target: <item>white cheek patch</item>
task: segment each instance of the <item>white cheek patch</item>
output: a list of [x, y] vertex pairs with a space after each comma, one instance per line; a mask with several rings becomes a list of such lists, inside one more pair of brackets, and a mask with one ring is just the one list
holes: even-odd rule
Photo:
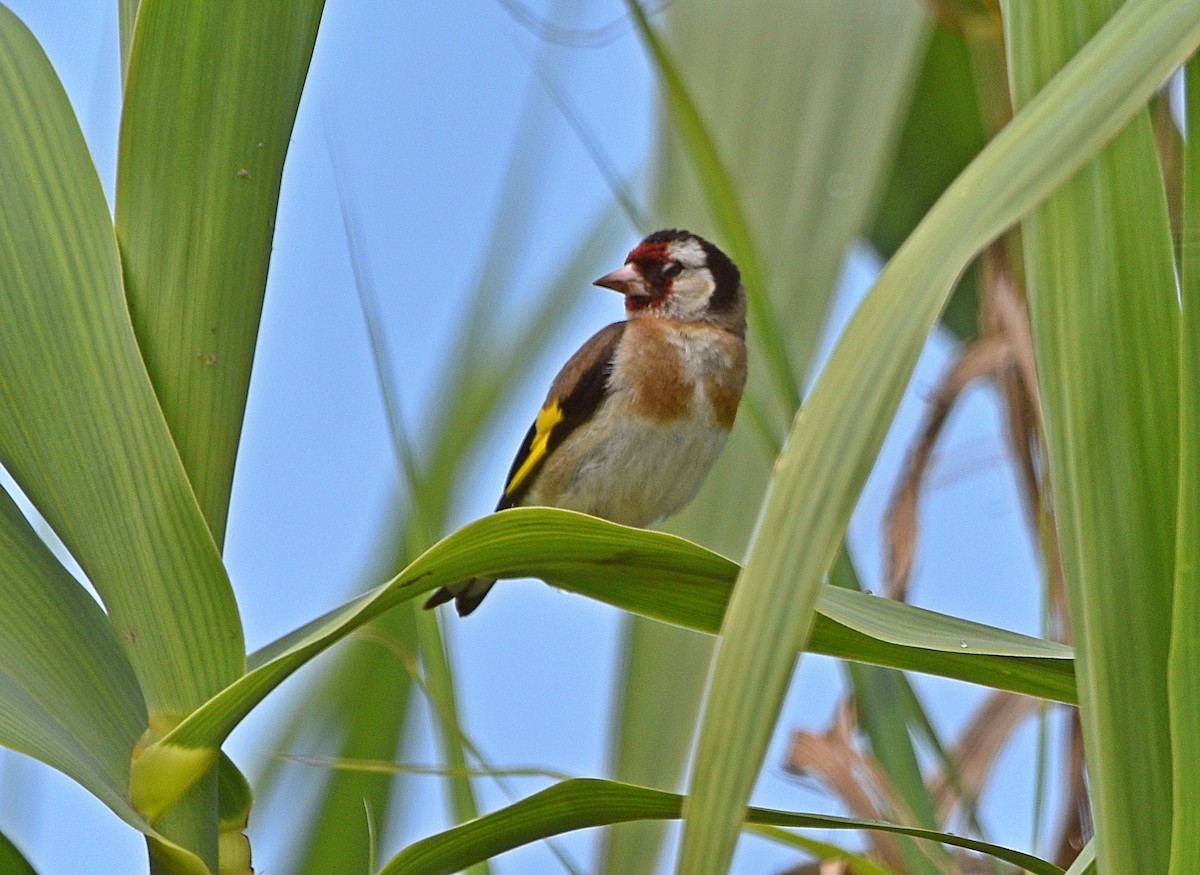
[[681, 319], [696, 318], [704, 314], [709, 300], [715, 289], [715, 283], [707, 270], [698, 270], [689, 268], [674, 279], [667, 301], [671, 315]]

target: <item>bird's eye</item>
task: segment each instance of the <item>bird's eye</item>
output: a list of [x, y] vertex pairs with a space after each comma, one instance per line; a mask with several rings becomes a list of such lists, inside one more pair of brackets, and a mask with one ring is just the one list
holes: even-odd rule
[[661, 276], [665, 279], [670, 279], [676, 276], [682, 271], [683, 267], [681, 263], [674, 261], [668, 263], [661, 268]]

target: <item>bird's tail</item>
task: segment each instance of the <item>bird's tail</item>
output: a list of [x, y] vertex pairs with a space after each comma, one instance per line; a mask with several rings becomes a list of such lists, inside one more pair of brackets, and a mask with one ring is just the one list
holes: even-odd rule
[[461, 617], [465, 617], [475, 610], [483, 600], [491, 588], [496, 583], [495, 579], [473, 578], [463, 582], [440, 588], [433, 593], [423, 606], [426, 610], [434, 608], [453, 599], [457, 613]]

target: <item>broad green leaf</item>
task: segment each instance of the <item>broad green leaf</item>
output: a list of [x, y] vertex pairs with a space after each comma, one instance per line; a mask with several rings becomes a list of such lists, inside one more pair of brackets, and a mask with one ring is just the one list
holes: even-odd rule
[[9, 875], [37, 875], [36, 871], [20, 851], [7, 836], [0, 832], [0, 870]]
[[[1111, 142], [1022, 223], [1026, 282], [1045, 420], [1050, 483], [1069, 598], [1072, 633], [1077, 646], [1080, 707], [1100, 869], [1110, 872], [1166, 872], [1170, 853], [1173, 786], [1167, 686], [1179, 489], [1178, 303], [1168, 211], [1149, 116], [1141, 110]], [[1103, 0], [1008, 4], [1004, 6], [1014, 104], [1024, 107], [1053, 87], [1044, 85], [1101, 26], [1142, 5]], [[1098, 84], [1127, 72], [1121, 58], [1112, 58]]]
[[4, 606], [0, 613], [0, 744], [34, 757], [70, 776], [127, 821], [140, 821], [126, 799], [132, 753], [148, 722], [145, 706], [133, 672], [103, 611], [53, 556], [6, 493], [0, 492], [0, 603]]
[[[556, 785], [501, 810], [411, 845], [381, 869], [379, 875], [450, 875], [474, 861], [485, 859], [540, 839], [578, 829], [634, 820], [678, 819], [687, 799], [676, 794], [599, 779], [573, 779]], [[1038, 875], [1062, 875], [1062, 868], [1023, 852], [951, 834], [874, 821], [749, 807], [744, 813], [748, 823], [828, 830], [876, 830], [921, 838], [983, 853]]]
[[129, 321], [109, 211], [88, 150], [60, 83], [33, 37], [7, 9], [0, 7], [0, 270], [0, 324], [19, 327], [0, 346], [0, 460], [69, 549], [103, 599], [116, 634], [139, 679], [152, 718], [170, 724], [241, 674], [244, 661], [241, 627], [232, 591], [158, 406]]
[[1200, 760], [1200, 679], [1195, 669], [1200, 663], [1200, 58], [1193, 57], [1186, 66], [1186, 139], [1184, 173], [1181, 279], [1182, 304], [1179, 383], [1180, 455], [1176, 566], [1168, 684], [1173, 770], [1174, 807], [1170, 869], [1171, 875], [1183, 875], [1200, 870], [1200, 832], [1194, 827], [1200, 820], [1200, 789], [1193, 765]]
[[1188, 0], [1132, 0], [988, 146], [951, 186], [893, 258], [848, 327], [793, 428], [775, 471], [745, 569], [730, 601], [697, 750], [679, 865], [679, 872], [725, 872], [733, 853], [745, 802], [757, 776], [795, 663], [794, 655], [808, 637], [821, 580], [834, 559], [853, 508], [919, 354], [963, 268], [980, 250], [1037, 204], [1113, 136], [1200, 41], [1200, 6]]
[[146, 367], [202, 510], [218, 545], [223, 542], [230, 492], [268, 268], [283, 163], [322, 12], [323, 0], [263, 0], [251, 3], [215, 4], [157, 0], [141, 0], [125, 84], [118, 164], [116, 219], [130, 313]]
[[[441, 586], [476, 576], [541, 578], [556, 586], [656, 618], [713, 633], [717, 632], [737, 569], [733, 562], [683, 539], [665, 534], [626, 527], [574, 512], [544, 508], [517, 508], [488, 516], [457, 531], [426, 551], [389, 583], [346, 604], [251, 655], [248, 672], [195, 712], [138, 759], [148, 779], [167, 771], [176, 781], [169, 792], [179, 792], [187, 768], [198, 774], [215, 761], [216, 751], [230, 731], [278, 684], [313, 657], [385, 611]], [[856, 593], [827, 587], [818, 607], [823, 617], [810, 643], [816, 652], [960, 678], [1070, 701], [1072, 696], [1070, 648]], [[156, 808], [169, 804], [170, 797], [154, 800]]]

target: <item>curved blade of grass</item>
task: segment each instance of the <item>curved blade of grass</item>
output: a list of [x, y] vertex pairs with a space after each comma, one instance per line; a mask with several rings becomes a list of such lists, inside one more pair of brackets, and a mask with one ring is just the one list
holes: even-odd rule
[[[138, 765], [150, 779], [162, 763], [176, 776], [209, 767], [225, 737], [275, 686], [316, 655], [387, 610], [441, 586], [476, 576], [515, 578], [537, 576], [559, 587], [663, 620], [716, 633], [738, 567], [729, 560], [676, 536], [625, 527], [574, 512], [545, 508], [517, 508], [483, 518], [450, 535], [420, 556], [392, 581], [319, 618], [250, 656], [250, 670], [141, 755]], [[994, 684], [1003, 688], [1068, 700], [1072, 699], [1070, 648], [868, 596], [829, 588], [822, 595], [820, 610], [828, 619], [819, 623], [811, 644], [819, 652]], [[175, 783], [172, 792], [184, 790], [183, 782]]]
[[1089, 840], [1075, 860], [1066, 872], [1066, 875], [1096, 875], [1096, 841], [1094, 837]]
[[1177, 543], [1173, 613], [1169, 659], [1168, 689], [1174, 780], [1174, 815], [1169, 875], [1182, 875], [1200, 870], [1200, 832], [1194, 826], [1200, 822], [1200, 789], [1195, 780], [1194, 764], [1200, 761], [1200, 678], [1195, 669], [1200, 663], [1200, 58], [1194, 57], [1186, 66], [1186, 141], [1184, 163], [1181, 277], [1182, 303], [1179, 382], [1180, 452]]
[[126, 820], [139, 820], [126, 799], [131, 759], [136, 742], [148, 725], [145, 706], [133, 671], [101, 609], [51, 553], [6, 493], [0, 491], [0, 646], [0, 744], [39, 759], [74, 779]]
[[[488, 858], [539, 839], [579, 829], [642, 819], [678, 819], [687, 799], [679, 795], [616, 782], [583, 778], [562, 782], [501, 810], [411, 845], [382, 867], [378, 875], [451, 875], [472, 862]], [[875, 821], [749, 807], [744, 813], [746, 822], [812, 829], [874, 830], [916, 837], [984, 853], [1038, 875], [1063, 875], [1063, 870], [1051, 863], [1019, 851], [942, 832], [906, 827]]]
[[[1078, 657], [1080, 706], [1100, 868], [1108, 872], [1167, 871], [1173, 810], [1168, 681], [1179, 478], [1178, 301], [1170, 226], [1161, 170], [1148, 114], [1142, 110], [1106, 147], [1022, 223], [1027, 289], [1043, 404], [1051, 485]], [[1014, 3], [1004, 6], [1014, 104], [1025, 105], [1107, 18], [1130, 9], [1115, 0], [1061, 0], [1036, 4]]]
[[808, 637], [821, 580], [834, 559], [853, 508], [919, 354], [959, 274], [974, 255], [1037, 204], [1110, 139], [1200, 41], [1200, 6], [1188, 0], [1132, 0], [979, 155], [943, 196], [888, 265], [844, 334], [804, 409], [797, 416], [785, 450], [779, 459], [749, 557], [729, 606], [694, 764], [691, 798], [679, 863], [679, 872], [725, 872], [732, 857], [745, 804], [758, 772], [795, 663], [794, 654]]
[[803, 851], [821, 862], [830, 861], [845, 863], [847, 868], [846, 875], [896, 875], [864, 855], [859, 854], [829, 843], [818, 841], [773, 825], [748, 823], [745, 831]]
[[147, 369], [198, 500], [218, 545], [223, 542], [231, 485], [263, 299], [283, 165], [322, 10], [324, 0], [261, 0], [251, 3], [218, 4], [141, 0], [126, 78], [118, 160], [116, 218], [130, 312]]
[[108, 208], [87, 147], [60, 83], [33, 36], [6, 8], [0, 7], [0, 262], [0, 324], [12, 327], [0, 348], [0, 460], [73, 554], [103, 599], [116, 633], [139, 679], [151, 715], [172, 723], [241, 674], [245, 660], [241, 629], [233, 593], [163, 419], [131, 329]]

